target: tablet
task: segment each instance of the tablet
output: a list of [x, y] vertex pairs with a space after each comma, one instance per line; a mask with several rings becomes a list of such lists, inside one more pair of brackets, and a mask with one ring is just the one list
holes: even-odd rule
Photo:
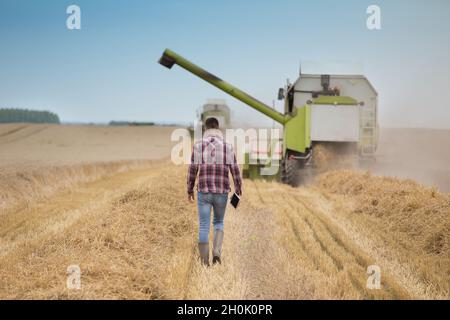
[[240, 199], [240, 197], [235, 193], [234, 193], [231, 199], [230, 204], [236, 209], [238, 206]]

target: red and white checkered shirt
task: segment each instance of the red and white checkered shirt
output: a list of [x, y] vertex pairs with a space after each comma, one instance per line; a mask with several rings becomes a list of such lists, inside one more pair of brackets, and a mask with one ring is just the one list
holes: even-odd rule
[[240, 194], [242, 183], [240, 172], [233, 149], [232, 145], [224, 142], [222, 134], [219, 130], [210, 129], [206, 131], [202, 140], [195, 143], [193, 149], [187, 177], [187, 190], [188, 194], [193, 194], [196, 177], [199, 176], [197, 190], [206, 193], [225, 193], [230, 191], [229, 171], [233, 178], [236, 193]]

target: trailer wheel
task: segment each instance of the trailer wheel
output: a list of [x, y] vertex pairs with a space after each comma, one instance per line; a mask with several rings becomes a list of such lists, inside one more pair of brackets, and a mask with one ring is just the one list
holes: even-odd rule
[[294, 159], [286, 159], [286, 158], [281, 161], [281, 181], [284, 183], [292, 186], [295, 187], [299, 186], [299, 177], [298, 173], [300, 165], [299, 166], [299, 161]]

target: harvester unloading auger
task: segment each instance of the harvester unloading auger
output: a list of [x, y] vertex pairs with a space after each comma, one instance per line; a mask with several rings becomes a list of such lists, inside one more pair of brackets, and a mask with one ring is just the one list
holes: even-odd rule
[[[377, 110], [377, 93], [365, 77], [360, 75], [324, 75], [302, 74], [294, 84], [288, 84], [285, 88], [279, 89], [278, 97], [285, 100], [285, 107], [284, 114], [277, 111], [241, 90], [210, 73], [167, 48], [158, 62], [169, 69], [176, 64], [220, 89], [269, 117], [283, 126], [282, 156], [280, 166], [280, 178], [282, 182], [292, 185], [298, 185], [298, 170], [312, 164], [314, 146], [320, 143], [345, 144], [354, 146], [358, 153], [360, 158], [371, 158], [376, 150], [378, 135]], [[256, 178], [260, 170], [251, 170], [250, 178]]]

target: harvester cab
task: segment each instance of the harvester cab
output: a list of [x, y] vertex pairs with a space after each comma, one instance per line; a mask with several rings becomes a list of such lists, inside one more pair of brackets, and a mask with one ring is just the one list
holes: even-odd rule
[[[285, 89], [280, 89], [278, 97], [285, 100], [284, 113], [279, 112], [234, 86], [226, 82], [170, 50], [166, 49], [158, 62], [169, 69], [176, 64], [274, 120], [283, 126], [283, 133], [280, 169], [277, 176], [282, 182], [292, 185], [298, 185], [302, 180], [298, 170], [309, 166], [314, 162], [313, 155], [313, 148], [320, 143], [336, 145], [343, 144], [354, 146], [360, 157], [372, 157], [376, 149], [378, 133], [377, 114], [377, 93], [364, 76], [302, 74], [293, 84], [288, 84]], [[263, 176], [258, 173], [266, 164], [259, 164], [245, 163], [244, 168], [250, 178], [257, 178]]]

